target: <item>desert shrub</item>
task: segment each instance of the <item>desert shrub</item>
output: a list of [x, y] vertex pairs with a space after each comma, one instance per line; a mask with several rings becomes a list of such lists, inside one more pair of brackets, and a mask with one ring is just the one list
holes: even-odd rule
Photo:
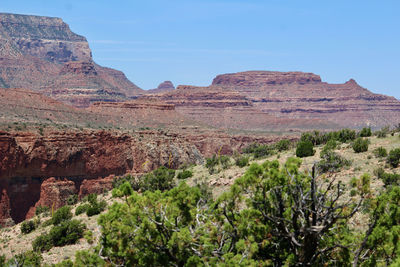
[[249, 162], [249, 158], [245, 156], [241, 156], [241, 157], [236, 158], [235, 163], [237, 166], [242, 168], [243, 167], [247, 166]]
[[284, 151], [289, 150], [289, 149], [291, 145], [291, 144], [290, 140], [284, 139], [281, 140], [274, 145], [276, 150], [281, 151], [279, 152]]
[[386, 127], [381, 128], [381, 130], [375, 132], [375, 135], [379, 138], [386, 138], [386, 137], [390, 130], [390, 127], [388, 126], [384, 126]]
[[368, 173], [364, 173], [360, 178], [361, 184], [360, 183], [361, 188], [360, 188], [362, 193], [365, 194], [369, 194], [370, 192], [370, 185], [371, 177]]
[[[88, 197], [88, 204], [86, 207], [86, 215], [90, 217], [99, 214], [104, 210], [107, 205], [107, 204], [104, 200], [99, 202], [97, 198], [97, 194], [89, 194]], [[128, 184], [129, 186], [129, 183]]]
[[355, 177], [354, 177], [352, 178], [351, 178], [350, 182], [350, 186], [353, 188], [357, 187], [358, 183], [359, 180]]
[[322, 134], [318, 131], [314, 131], [310, 132], [307, 132], [302, 134], [300, 138], [300, 141], [309, 141], [314, 145], [320, 145], [326, 142], [326, 134]]
[[0, 260], [0, 266], [7, 266], [12, 267], [10, 266], [14, 266], [18, 267], [21, 266], [37, 267], [41, 266], [41, 265], [43, 258], [41, 254], [34, 251], [27, 251], [16, 255], [9, 260], [8, 260], [6, 265], [3, 261], [3, 265], [2, 264]]
[[118, 189], [122, 185], [128, 182], [133, 190], [138, 191], [148, 191], [146, 190], [152, 191], [159, 190], [163, 191], [175, 187], [174, 179], [175, 175], [175, 170], [166, 168], [165, 166], [162, 166], [157, 169], [143, 176], [136, 176], [128, 175], [118, 179], [114, 179], [113, 184], [114, 189]]
[[67, 200], [67, 204], [69, 205], [73, 205], [77, 203], [78, 199], [78, 195], [76, 194], [72, 194], [74, 195], [70, 195]]
[[53, 244], [52, 240], [48, 234], [43, 234], [37, 237], [36, 237], [32, 243], [33, 250], [38, 252], [42, 252], [50, 250], [53, 246]]
[[75, 214], [76, 216], [86, 212], [90, 205], [91, 204], [86, 203], [84, 204], [82, 204], [78, 206], [75, 210]]
[[356, 189], [352, 189], [350, 192], [350, 196], [352, 196], [352, 197], [357, 195], [357, 193], [358, 193]]
[[21, 225], [21, 233], [26, 234], [27, 234], [35, 230], [36, 226], [34, 222], [35, 221], [30, 220], [28, 221], [24, 221]]
[[86, 227], [84, 224], [77, 220], [67, 220], [69, 221], [64, 221], [60, 224], [53, 227], [50, 231], [49, 236], [52, 241], [53, 246], [62, 246], [70, 244], [75, 244], [77, 240], [78, 240], [83, 237], [83, 234]]
[[227, 169], [230, 165], [230, 157], [224, 155], [218, 156], [215, 155], [215, 154], [210, 158], [206, 158], [206, 165], [205, 163], [206, 168], [208, 168], [210, 174], [212, 174], [218, 172], [219, 172], [220, 169], [216, 167], [220, 166], [220, 168], [225, 169]]
[[104, 260], [97, 254], [95, 253], [91, 253], [85, 250], [81, 251], [77, 251], [75, 257], [75, 261], [74, 266], [97, 266], [95, 267], [109, 266], [109, 264], [106, 264]]
[[35, 214], [38, 215], [42, 214], [42, 213], [46, 214], [49, 213], [50, 210], [49, 207], [45, 206], [38, 206], [37, 208], [36, 206]]
[[337, 141], [336, 141], [332, 139], [328, 141], [327, 142], [321, 151], [321, 154], [325, 153], [332, 150], [335, 150], [337, 146]]
[[147, 190], [152, 191], [159, 190], [163, 191], [168, 190], [174, 187], [175, 185], [173, 179], [175, 176], [175, 170], [169, 169], [163, 166], [161, 166], [161, 167], [148, 174], [145, 175], [143, 179], [142, 190]]
[[374, 174], [380, 179], [384, 182], [385, 186], [394, 185], [399, 185], [400, 183], [400, 174], [392, 173], [386, 173], [383, 168], [379, 168], [375, 170], [374, 169]]
[[273, 147], [270, 146], [265, 144], [256, 144], [254, 143], [243, 149], [242, 152], [248, 154], [253, 154], [254, 158], [260, 158], [271, 155], [273, 152]]
[[351, 162], [338, 154], [330, 150], [329, 150], [324, 153], [321, 153], [321, 161], [317, 163], [317, 167], [320, 172], [322, 173], [339, 171], [342, 167], [351, 165]]
[[230, 164], [230, 157], [229, 157], [225, 155], [220, 155], [219, 158], [219, 162], [221, 165], [223, 169], [225, 169], [229, 168]]
[[88, 230], [84, 232], [84, 237], [89, 244], [93, 244], [94, 241], [93, 232], [89, 230]]
[[99, 202], [96, 201], [96, 202], [92, 204], [92, 203], [90, 204], [86, 211], [87, 216], [91, 217], [92, 216], [99, 214], [104, 210], [107, 205], [107, 204], [104, 200]]
[[398, 164], [399, 166], [400, 156], [400, 148], [395, 148], [397, 149], [392, 149], [389, 153], [388, 158], [387, 156], [387, 161], [393, 168], [397, 168]]
[[218, 164], [219, 162], [217, 156], [215, 154], [210, 158], [206, 158], [206, 162], [205, 167], [209, 169], [210, 174], [214, 173], [215, 168]]
[[304, 141], [299, 141], [297, 145], [296, 152], [296, 156], [299, 157], [306, 157], [313, 156], [315, 153], [314, 147], [312, 142], [308, 140]]
[[374, 152], [375, 157], [380, 158], [387, 157], [387, 150], [383, 147], [379, 147], [375, 149], [374, 148], [373, 154]]
[[362, 129], [359, 134], [360, 137], [368, 137], [372, 136], [372, 132], [370, 127], [366, 128], [366, 127]]
[[193, 175], [192, 171], [188, 170], [183, 170], [182, 172], [178, 173], [177, 178], [180, 179], [186, 179], [193, 176]]
[[369, 141], [368, 139], [364, 139], [360, 137], [355, 140], [352, 145], [353, 149], [356, 153], [359, 153], [368, 151]]
[[70, 220], [71, 219], [73, 215], [69, 206], [64, 206], [60, 208], [55, 212], [54, 213], [51, 220], [53, 225], [57, 225], [64, 221]]
[[347, 129], [343, 129], [338, 132], [338, 140], [343, 143], [345, 143], [349, 141], [352, 141], [356, 139], [356, 132], [353, 130]]

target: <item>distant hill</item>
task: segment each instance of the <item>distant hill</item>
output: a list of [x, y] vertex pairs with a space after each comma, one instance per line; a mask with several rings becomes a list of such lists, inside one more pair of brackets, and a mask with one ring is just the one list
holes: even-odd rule
[[88, 107], [92, 101], [122, 101], [133, 95], [141, 94], [143, 90], [128, 80], [122, 72], [100, 66], [93, 62], [91, 50], [85, 37], [76, 34], [71, 31], [68, 25], [59, 18], [0, 13], [0, 87], [9, 88], [25, 88], [39, 91], [47, 95], [78, 107]]

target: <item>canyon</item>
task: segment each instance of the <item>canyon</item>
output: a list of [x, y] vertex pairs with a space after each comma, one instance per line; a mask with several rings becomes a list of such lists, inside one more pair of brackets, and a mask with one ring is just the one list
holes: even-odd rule
[[392, 97], [373, 93], [351, 80], [342, 84], [330, 84], [323, 81], [318, 74], [299, 72], [251, 71], [217, 75], [209, 86], [179, 85], [175, 87], [171, 81], [165, 81], [155, 89], [143, 90], [127, 79], [123, 72], [98, 65], [94, 60], [86, 38], [72, 32], [67, 24], [58, 18], [0, 13], [0, 225], [7, 226], [33, 216], [38, 206], [62, 207], [70, 195], [77, 195], [81, 198], [91, 193], [98, 193], [111, 189], [113, 180], [126, 174], [141, 175], [160, 166], [178, 168], [185, 164], [202, 164], [205, 158], [217, 154], [232, 154], [253, 143], [268, 144], [282, 139], [297, 140], [301, 132], [314, 129], [323, 130], [337, 129], [345, 127], [358, 128], [369, 126], [375, 129], [388, 125], [397, 125], [400, 121], [400, 101]]

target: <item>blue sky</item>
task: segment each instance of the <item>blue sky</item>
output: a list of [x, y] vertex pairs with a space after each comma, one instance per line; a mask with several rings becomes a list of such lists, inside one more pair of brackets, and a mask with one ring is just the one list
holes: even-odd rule
[[68, 23], [73, 31], [87, 37], [96, 62], [102, 65], [122, 70], [132, 82], [144, 89], [154, 88], [163, 80], [170, 80], [175, 84], [208, 85], [217, 74], [250, 70], [300, 71], [311, 72], [321, 75], [322, 80], [332, 83], [342, 83], [353, 78], [362, 86], [374, 92], [387, 94], [400, 98], [400, 1], [356, 1], [262, 0], [207, 0], [187, 1], [171, 0], [167, 1], [155, 0], [138, 1], [68, 0], [21, 0], [1, 0], [0, 12], [7, 12], [61, 17]]

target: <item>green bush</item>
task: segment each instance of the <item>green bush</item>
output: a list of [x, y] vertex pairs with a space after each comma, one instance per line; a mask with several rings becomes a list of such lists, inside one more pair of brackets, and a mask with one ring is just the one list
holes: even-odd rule
[[182, 172], [178, 173], [177, 178], [180, 179], [186, 179], [193, 176], [193, 175], [192, 171], [188, 170], [183, 170]]
[[304, 141], [299, 141], [297, 145], [296, 152], [296, 156], [301, 158], [302, 157], [306, 157], [313, 156], [315, 153], [314, 147], [312, 142], [308, 140]]
[[75, 210], [75, 214], [76, 216], [86, 212], [90, 205], [91, 204], [86, 203], [84, 204], [82, 204], [78, 206]]
[[142, 190], [156, 191], [157, 190], [163, 191], [168, 190], [174, 187], [175, 185], [174, 181], [173, 180], [175, 176], [175, 170], [169, 169], [163, 166], [159, 168], [150, 173], [145, 175], [143, 179]]
[[386, 127], [382, 127], [380, 131], [376, 132], [377, 137], [380, 138], [385, 138], [390, 131], [390, 127], [388, 126], [384, 126]]
[[242, 152], [248, 154], [253, 154], [254, 158], [260, 158], [268, 156], [272, 154], [273, 152], [273, 147], [270, 146], [265, 144], [256, 144], [254, 143], [243, 149]]
[[322, 173], [339, 171], [342, 167], [351, 165], [351, 162], [338, 154], [330, 150], [326, 151], [328, 152], [322, 153], [321, 154], [321, 161], [317, 163], [317, 167], [320, 172]]
[[387, 157], [387, 151], [386, 149], [382, 147], [377, 147], [379, 148], [376, 148], [373, 152], [376, 157], [379, 158]]
[[21, 225], [21, 233], [26, 234], [27, 234], [35, 230], [36, 226], [34, 222], [31, 220], [27, 221], [24, 221]]
[[356, 177], [352, 177], [354, 178], [351, 178], [350, 183], [350, 185], [353, 189], [354, 188], [358, 186], [358, 179]]
[[210, 175], [219, 171], [220, 170], [216, 168], [219, 166], [223, 169], [225, 169], [229, 168], [230, 164], [230, 157], [224, 155], [216, 156], [215, 154], [210, 158], [206, 158], [206, 165], [205, 163], [206, 168], [208, 168]]
[[242, 157], [238, 157], [235, 162], [235, 163], [237, 166], [242, 168], [248, 165], [249, 161], [249, 158], [245, 156], [240, 156]]
[[32, 243], [33, 250], [38, 252], [42, 252], [50, 250], [53, 246], [53, 244], [52, 240], [48, 234], [43, 234], [37, 237], [36, 237]]
[[336, 149], [337, 147], [337, 141], [336, 141], [332, 139], [328, 141], [327, 142], [321, 151], [321, 155], [328, 152], [328, 151], [332, 151]]
[[364, 173], [361, 177], [360, 179], [361, 183], [361, 192], [365, 194], [369, 194], [370, 192], [370, 185], [371, 177], [368, 173]]
[[387, 156], [387, 161], [393, 168], [397, 168], [398, 164], [399, 166], [400, 156], [400, 148], [395, 148], [397, 149], [392, 149], [389, 153], [388, 158]]
[[339, 131], [338, 135], [338, 139], [340, 142], [345, 143], [349, 141], [352, 141], [356, 139], [356, 132], [353, 130], [347, 129], [343, 129]]
[[53, 225], [57, 225], [63, 222], [71, 219], [73, 215], [71, 211], [71, 207], [67, 206], [64, 206], [60, 208], [55, 212], [54, 213], [52, 217], [52, 223]]
[[291, 145], [291, 144], [290, 140], [284, 139], [281, 140], [275, 144], [275, 150], [276, 148], [279, 152], [289, 150], [289, 149]]
[[86, 227], [84, 224], [77, 220], [68, 220], [70, 221], [65, 221], [61, 222], [61, 224], [53, 227], [50, 231], [49, 236], [52, 241], [53, 246], [62, 246], [70, 244], [75, 244], [79, 239], [83, 237], [84, 229], [85, 231]]
[[229, 168], [230, 164], [230, 157], [229, 157], [225, 155], [220, 155], [219, 158], [219, 162], [221, 165], [223, 169], [225, 169]]
[[73, 205], [77, 203], [78, 199], [78, 195], [76, 194], [72, 195], [70, 195], [67, 200], [67, 204], [69, 205]]
[[89, 206], [86, 211], [87, 216], [90, 217], [99, 214], [104, 210], [107, 205], [105, 201], [103, 200], [104, 201], [97, 202], [97, 201]]
[[368, 151], [369, 141], [368, 139], [364, 139], [360, 137], [355, 140], [352, 145], [353, 149], [356, 153], [359, 153]]
[[41, 265], [43, 258], [41, 254], [34, 251], [27, 251], [16, 255], [6, 262], [8, 263], [6, 264], [3, 262], [3, 265], [0, 259], [0, 266], [9, 266], [7, 267], [16, 266], [21, 266], [37, 267], [41, 266]]
[[216, 155], [215, 154], [210, 158], [206, 158], [206, 162], [205, 166], [209, 171], [210, 174], [213, 174], [215, 172], [215, 168], [219, 163], [219, 161]]
[[400, 174], [392, 173], [386, 173], [383, 168], [379, 168], [375, 170], [374, 169], [374, 174], [380, 179], [384, 182], [385, 186], [394, 185], [400, 185]]
[[49, 213], [50, 210], [49, 207], [45, 206], [38, 206], [37, 208], [36, 206], [35, 214], [38, 215], [42, 214], [42, 213], [46, 214]]
[[369, 128], [364, 128], [360, 131], [359, 136], [362, 137], [368, 137], [372, 136], [372, 133], [371, 128], [367, 127]]

